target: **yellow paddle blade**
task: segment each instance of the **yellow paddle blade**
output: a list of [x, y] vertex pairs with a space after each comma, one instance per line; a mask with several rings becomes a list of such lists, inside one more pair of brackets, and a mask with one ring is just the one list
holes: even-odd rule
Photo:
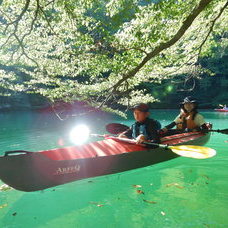
[[216, 151], [214, 149], [206, 147], [191, 145], [179, 145], [175, 146], [169, 146], [170, 149], [175, 153], [181, 156], [193, 158], [200, 159], [204, 159], [212, 157], [216, 155]]

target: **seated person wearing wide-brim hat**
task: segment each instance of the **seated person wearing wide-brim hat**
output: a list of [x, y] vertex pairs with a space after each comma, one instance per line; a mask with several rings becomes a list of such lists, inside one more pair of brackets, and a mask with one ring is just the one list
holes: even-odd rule
[[169, 124], [162, 129], [163, 132], [167, 132], [167, 131], [175, 126], [176, 126], [177, 129], [181, 131], [198, 131], [204, 129], [208, 129], [208, 128], [203, 116], [200, 114], [199, 114], [197, 109], [198, 107], [198, 103], [196, 99], [190, 96], [184, 98], [183, 102], [180, 103], [181, 107], [181, 111], [179, 115], [174, 119], [174, 121]]

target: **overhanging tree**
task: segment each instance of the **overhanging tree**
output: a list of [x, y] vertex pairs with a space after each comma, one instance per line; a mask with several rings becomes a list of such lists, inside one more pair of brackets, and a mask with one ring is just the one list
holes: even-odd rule
[[51, 1], [31, 0], [9, 0], [1, 2], [0, 35], [0, 66], [13, 66], [25, 74], [27, 78], [19, 83], [17, 72], [8, 70], [4, 67], [0, 71], [0, 85], [10, 91], [14, 90], [40, 94], [53, 101], [61, 99], [66, 101], [77, 100], [84, 100], [94, 105], [108, 109], [114, 103], [126, 105], [131, 105], [139, 101], [152, 102], [156, 99], [143, 89], [138, 89], [141, 83], [157, 81], [170, 77], [175, 74], [186, 72], [190, 65], [197, 65], [199, 56], [208, 55], [209, 48], [214, 45], [213, 38], [215, 34], [223, 35], [228, 24], [227, 9], [228, 2], [224, 0], [162, 0], [158, 1], [138, 0], [77, 0], [55, 0]]

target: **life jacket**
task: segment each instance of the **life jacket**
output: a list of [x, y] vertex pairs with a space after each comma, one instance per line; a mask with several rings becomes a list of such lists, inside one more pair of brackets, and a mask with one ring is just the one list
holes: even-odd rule
[[147, 118], [145, 121], [146, 122], [141, 123], [137, 122], [132, 125], [132, 138], [137, 138], [138, 135], [142, 134], [148, 138], [148, 139], [153, 138], [157, 135], [157, 131], [161, 128], [161, 124], [156, 120]]
[[194, 119], [197, 113], [195, 112], [191, 112], [186, 115], [181, 115], [180, 118], [182, 120], [181, 122], [177, 124], [177, 129], [179, 129], [183, 130], [187, 128], [188, 129], [196, 129], [194, 128], [198, 127], [194, 121]]

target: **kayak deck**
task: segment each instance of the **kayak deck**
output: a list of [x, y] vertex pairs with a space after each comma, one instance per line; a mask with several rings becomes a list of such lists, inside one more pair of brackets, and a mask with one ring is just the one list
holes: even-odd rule
[[118, 146], [117, 144], [114, 140], [110, 139], [106, 139], [106, 140], [99, 141], [87, 144], [86, 145], [76, 146], [61, 148], [39, 152], [43, 154], [49, 158], [53, 160], [69, 160], [78, 159], [93, 158], [98, 157], [115, 155], [137, 151], [142, 151], [146, 148], [139, 145], [126, 143], [118, 143]]
[[[104, 140], [91, 143], [79, 146], [74, 146], [70, 147], [60, 148], [49, 150], [39, 152], [53, 160], [68, 160], [79, 159], [92, 158], [106, 156], [116, 155], [124, 153], [128, 153], [136, 151], [140, 151], [147, 150], [144, 146], [126, 142], [122, 142], [117, 144], [115, 140], [109, 138]], [[205, 134], [197, 132], [193, 132], [187, 133], [180, 134], [164, 137], [161, 140], [161, 144], [173, 145], [190, 144], [194, 141], [198, 145], [203, 145], [207, 142], [209, 138], [209, 134]]]

